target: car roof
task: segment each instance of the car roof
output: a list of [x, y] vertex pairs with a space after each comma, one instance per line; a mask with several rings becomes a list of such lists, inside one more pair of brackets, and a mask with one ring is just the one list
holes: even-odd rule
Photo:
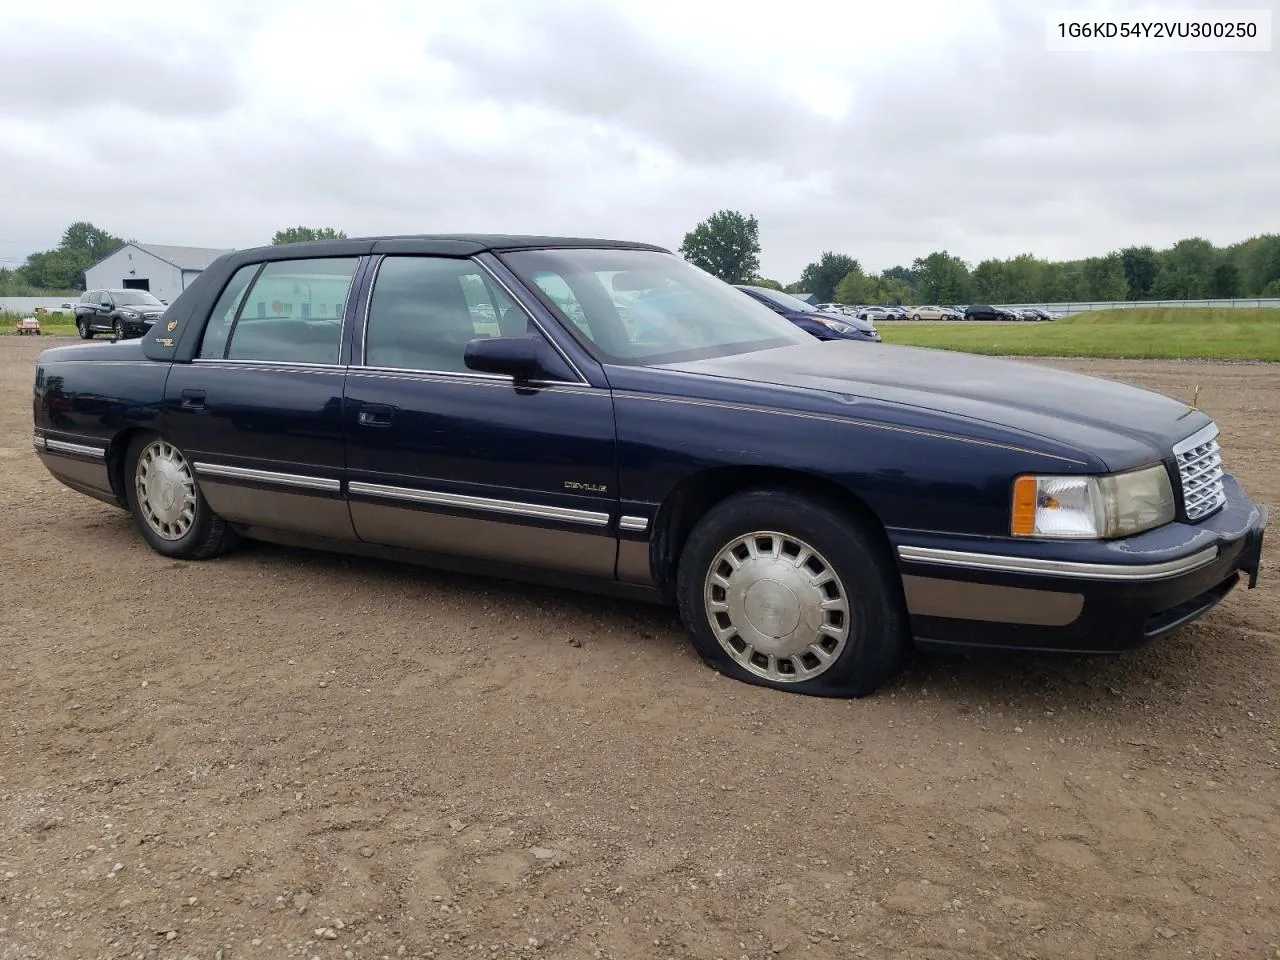
[[671, 254], [670, 250], [653, 244], [593, 238], [504, 234], [410, 234], [313, 241], [242, 249], [225, 255], [223, 259], [231, 265], [268, 260], [293, 259], [316, 257], [345, 257], [375, 254], [410, 254], [467, 257], [481, 253], [539, 249], [619, 249], [644, 250]]

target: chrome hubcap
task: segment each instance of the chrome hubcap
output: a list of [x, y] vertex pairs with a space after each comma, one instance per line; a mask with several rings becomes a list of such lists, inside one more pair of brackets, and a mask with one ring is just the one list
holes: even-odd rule
[[158, 440], [148, 445], [140, 454], [136, 474], [137, 501], [141, 515], [155, 533], [166, 540], [178, 540], [187, 534], [195, 520], [196, 490], [190, 467], [178, 449], [166, 441]]
[[712, 561], [704, 585], [704, 599], [709, 623], [722, 648], [736, 663], [755, 675], [779, 683], [793, 683], [816, 678], [836, 662], [848, 642], [850, 626], [849, 601], [842, 583], [827, 560], [808, 543], [776, 531], [747, 533], [724, 546]]

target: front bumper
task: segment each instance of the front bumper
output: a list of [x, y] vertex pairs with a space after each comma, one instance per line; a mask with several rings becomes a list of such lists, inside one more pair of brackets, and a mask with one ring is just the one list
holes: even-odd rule
[[920, 646], [997, 648], [1076, 653], [1112, 652], [1137, 647], [1200, 617], [1219, 602], [1244, 578], [1250, 588], [1256, 584], [1268, 511], [1252, 503], [1233, 477], [1224, 480], [1228, 503], [1217, 513], [1197, 524], [1175, 523], [1122, 541], [1054, 543], [912, 535], [894, 538], [914, 636]]
[[156, 322], [155, 318], [131, 318], [121, 317], [126, 336], [131, 337], [140, 337], [149, 332]]

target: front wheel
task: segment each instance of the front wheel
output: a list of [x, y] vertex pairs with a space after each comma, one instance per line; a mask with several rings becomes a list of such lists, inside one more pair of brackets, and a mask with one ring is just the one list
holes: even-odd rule
[[118, 318], [113, 322], [113, 328], [114, 336], [116, 341], [123, 341], [126, 337], [126, 333], [124, 323], [122, 319]]
[[158, 435], [149, 434], [136, 437], [126, 452], [126, 496], [136, 526], [153, 549], [164, 555], [180, 559], [205, 559], [218, 555], [233, 546], [238, 538], [224, 520], [212, 511], [199, 489], [190, 463], [175, 445]]
[[89, 324], [86, 318], [82, 317], [78, 319], [76, 324], [79, 337], [86, 340], [93, 339], [94, 333]]
[[862, 696], [873, 692], [900, 668], [908, 648], [907, 622], [899, 579], [882, 545], [858, 520], [820, 499], [783, 491], [761, 490], [737, 494], [712, 508], [694, 528], [681, 554], [677, 578], [680, 613], [699, 655], [713, 668], [736, 679], [781, 690], [819, 696]]

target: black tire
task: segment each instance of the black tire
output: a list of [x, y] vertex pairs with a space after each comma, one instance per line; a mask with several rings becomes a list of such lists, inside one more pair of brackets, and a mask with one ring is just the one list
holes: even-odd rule
[[94, 338], [94, 333], [86, 317], [79, 317], [76, 324], [78, 333], [81, 339], [90, 340]]
[[120, 341], [126, 339], [126, 332], [123, 320], [117, 317], [113, 324], [113, 329], [115, 340]]
[[[910, 646], [907, 617], [898, 573], [886, 551], [854, 516], [818, 498], [780, 490], [757, 490], [740, 493], [714, 506], [696, 525], [682, 549], [677, 576], [677, 595], [680, 614], [697, 652], [708, 665], [735, 680], [810, 696], [859, 697], [873, 692], [901, 668]], [[731, 569], [718, 559], [724, 550], [746, 535], [758, 532], [778, 534], [780, 559], [761, 558], [759, 562], [776, 563], [798, 544], [813, 550], [816, 556], [802, 564], [803, 550], [790, 559], [797, 574], [807, 570], [809, 583], [822, 579], [826, 567], [835, 577], [823, 588], [844, 596], [847, 622], [842, 649], [834, 644], [826, 653], [834, 658], [826, 665], [810, 652], [773, 658], [739, 649], [740, 633], [725, 639], [737, 652], [733, 656], [721, 643], [711, 622], [716, 616], [722, 630], [732, 633], [740, 628], [729, 613], [709, 611], [709, 603], [730, 603], [728, 591], [720, 591], [711, 578], [714, 571]], [[740, 593], [743, 617], [751, 611], [751, 594], [758, 584], [779, 584], [765, 576]], [[759, 671], [767, 668], [757, 657], [776, 667], [773, 678], [751, 671], [738, 660], [745, 657]], [[766, 597], [755, 615], [786, 617], [776, 612], [779, 606]], [[807, 628], [802, 600], [796, 606], [798, 620], [791, 636]], [[839, 612], [819, 612], [811, 605], [814, 615], [829, 619]], [[821, 672], [805, 679], [797, 674], [821, 667]], [[786, 680], [785, 662], [791, 662], [791, 677]], [[746, 625], [755, 630], [755, 624], [747, 618]]]
[[240, 539], [234, 530], [210, 508], [192, 474], [195, 503], [194, 515], [189, 527], [181, 537], [172, 540], [162, 536], [148, 523], [140, 506], [137, 479], [140, 457], [155, 443], [169, 444], [185, 460], [185, 455], [169, 441], [157, 434], [137, 434], [131, 441], [125, 455], [124, 473], [126, 498], [137, 529], [152, 548], [163, 555], [183, 560], [202, 560], [217, 556], [233, 548]]

